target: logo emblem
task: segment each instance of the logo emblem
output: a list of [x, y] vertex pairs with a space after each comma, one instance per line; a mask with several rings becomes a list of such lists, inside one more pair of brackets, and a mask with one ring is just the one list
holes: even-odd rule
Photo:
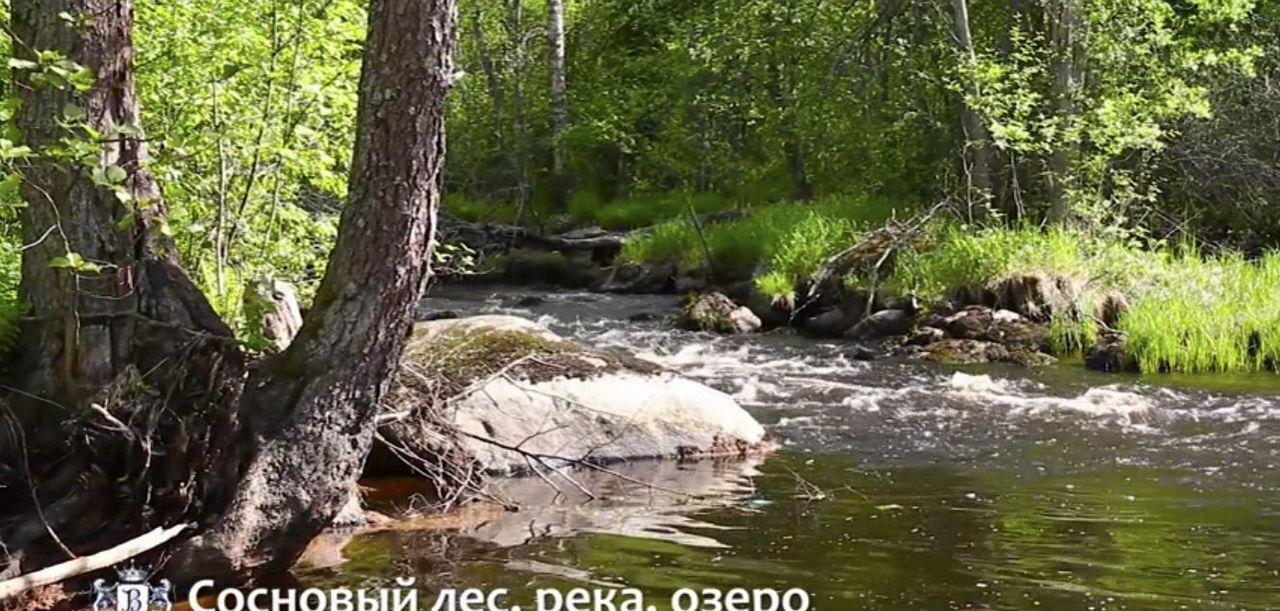
[[155, 587], [148, 583], [149, 574], [147, 569], [131, 565], [122, 569], [116, 569], [119, 580], [117, 584], [108, 584], [105, 579], [96, 579], [92, 585], [94, 594], [93, 611], [172, 611], [172, 590], [170, 580], [162, 579]]

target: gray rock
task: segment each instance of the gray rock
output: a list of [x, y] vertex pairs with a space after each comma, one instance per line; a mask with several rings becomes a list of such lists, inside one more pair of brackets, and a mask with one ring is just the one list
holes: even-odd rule
[[569, 288], [585, 288], [597, 284], [604, 272], [588, 260], [566, 256], [560, 253], [525, 249], [515, 249], [495, 259], [503, 280], [510, 283], [525, 284], [541, 284]]
[[894, 335], [901, 335], [909, 332], [912, 324], [912, 315], [904, 310], [895, 309], [876, 312], [855, 325], [843, 335], [847, 338], [857, 340], [877, 339]]
[[857, 322], [839, 308], [832, 308], [805, 320], [800, 327], [800, 332], [805, 336], [817, 338], [840, 338]]
[[[598, 351], [566, 340], [528, 320], [506, 316], [486, 316], [417, 324], [404, 359], [412, 375], [404, 375], [384, 409], [397, 415], [383, 430], [388, 438], [420, 455], [445, 456], [473, 463], [479, 472], [505, 475], [529, 472], [531, 462], [523, 452], [560, 458], [547, 461], [554, 466], [584, 460], [611, 462], [648, 458], [690, 458], [714, 456], [745, 456], [772, 448], [763, 427], [726, 394], [637, 358]], [[492, 354], [474, 347], [492, 345]], [[448, 382], [448, 390], [436, 385]], [[425, 378], [426, 386], [414, 385]]]
[[925, 326], [917, 329], [903, 344], [910, 346], [918, 346], [922, 347], [946, 339], [946, 333], [942, 330], [935, 327]]
[[651, 263], [623, 262], [610, 268], [606, 277], [596, 288], [601, 292], [652, 294], [673, 292], [679, 261], [673, 257], [662, 261]]
[[1002, 344], [1014, 350], [1022, 349], [1035, 351], [1047, 348], [1048, 336], [1048, 325], [1034, 322], [1011, 310], [993, 310], [984, 306], [971, 306], [942, 320], [941, 324], [951, 338], [965, 340], [976, 340]]
[[683, 308], [677, 320], [679, 327], [691, 330], [709, 331], [727, 334], [743, 334], [758, 331], [762, 326], [760, 319], [747, 307], [738, 305], [721, 293], [707, 293], [696, 297]]

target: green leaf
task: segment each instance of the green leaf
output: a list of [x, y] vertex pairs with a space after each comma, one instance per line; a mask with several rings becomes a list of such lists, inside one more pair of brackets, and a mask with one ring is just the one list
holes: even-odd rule
[[87, 115], [81, 107], [71, 103], [67, 103], [63, 108], [63, 118], [68, 121], [73, 122], [77, 122], [84, 121], [87, 117]]
[[121, 183], [125, 181], [127, 177], [127, 172], [119, 166], [114, 164], [106, 167], [105, 174], [107, 180], [113, 183]]
[[16, 70], [32, 70], [37, 68], [38, 64], [32, 61], [16, 58], [10, 58], [8, 61], [9, 68]]
[[131, 228], [135, 222], [136, 218], [135, 214], [133, 212], [129, 212], [115, 223], [115, 227], [119, 230], [125, 230]]

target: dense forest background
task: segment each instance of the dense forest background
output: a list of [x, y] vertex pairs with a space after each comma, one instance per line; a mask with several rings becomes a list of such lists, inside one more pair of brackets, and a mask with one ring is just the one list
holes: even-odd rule
[[[971, 222], [1068, 224], [1144, 242], [1193, 238], [1205, 247], [1259, 252], [1280, 237], [1280, 43], [1280, 5], [1248, 0], [839, 0], [473, 0], [459, 6], [459, 79], [450, 95], [446, 210], [463, 218], [564, 227], [575, 223], [622, 227], [649, 225], [683, 213], [789, 202], [834, 202], [868, 217], [924, 208], [946, 197], [961, 203]], [[259, 276], [284, 277], [312, 292], [332, 243], [349, 165], [365, 7], [357, 0], [280, 0], [142, 3], [137, 6], [138, 81], [154, 169], [172, 213], [168, 226], [189, 270], [223, 316], [239, 321], [246, 283]], [[30, 153], [12, 132], [2, 139], [4, 240], [0, 246], [0, 310], [18, 312], [17, 171]], [[0, 335], [11, 338], [14, 315], [0, 317]], [[551, 16], [563, 12], [563, 40]], [[556, 62], [558, 42], [564, 49], [563, 73]], [[564, 96], [556, 95], [557, 72], [563, 76]]]

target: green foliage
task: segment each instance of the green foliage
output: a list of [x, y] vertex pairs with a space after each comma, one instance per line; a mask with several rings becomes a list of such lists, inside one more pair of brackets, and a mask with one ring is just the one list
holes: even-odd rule
[[1217, 372], [1274, 370], [1280, 365], [1280, 302], [1275, 294], [1280, 283], [1280, 254], [1270, 252], [1257, 261], [1249, 261], [1237, 254], [1228, 254], [1212, 260], [1206, 260], [1189, 252], [1165, 255], [1164, 261], [1120, 325], [1128, 336], [1130, 350], [1144, 371]]
[[889, 200], [865, 197], [842, 196], [828, 198], [812, 203], [783, 203], [751, 208], [743, 218], [704, 226], [700, 234], [689, 218], [678, 218], [659, 225], [643, 237], [629, 241], [624, 247], [621, 258], [628, 261], [655, 261], [675, 257], [685, 269], [706, 268], [708, 252], [716, 274], [733, 277], [749, 274], [758, 267], [762, 267], [758, 287], [771, 297], [788, 298], [794, 292], [796, 282], [815, 271], [826, 259], [854, 241], [859, 228], [885, 219], [894, 212]]
[[997, 288], [1012, 280], [1035, 276], [1050, 285], [1058, 302], [1052, 303], [1051, 338], [1055, 351], [1072, 354], [1096, 341], [1098, 308], [1110, 292], [1124, 294], [1131, 305], [1116, 324], [1127, 335], [1129, 351], [1144, 372], [1225, 372], [1275, 370], [1280, 364], [1280, 300], [1275, 292], [1280, 285], [1280, 254], [1270, 253], [1253, 262], [1234, 252], [1207, 259], [1191, 246], [1142, 248], [1136, 243], [1070, 230], [1041, 231], [1035, 228], [978, 231], [950, 224], [936, 229], [929, 247], [899, 256], [888, 284], [898, 291], [912, 291], [925, 298], [938, 298], [957, 287]]
[[361, 47], [365, 33], [364, 3], [353, 0], [301, 0], [293, 3], [142, 3], [136, 8], [137, 68], [143, 115], [154, 159], [151, 167], [163, 187], [174, 235], [188, 269], [222, 315], [234, 323], [240, 320], [245, 281], [258, 276], [278, 277], [297, 284], [305, 301], [313, 293], [334, 238], [353, 143]]
[[676, 193], [645, 195], [634, 195], [610, 202], [603, 202], [588, 191], [577, 191], [569, 203], [569, 213], [574, 221], [599, 225], [604, 228], [622, 230], [650, 226], [666, 220], [688, 217], [691, 210], [698, 215], [728, 210], [731, 206], [725, 198], [714, 193], [696, 193], [692, 194]]

